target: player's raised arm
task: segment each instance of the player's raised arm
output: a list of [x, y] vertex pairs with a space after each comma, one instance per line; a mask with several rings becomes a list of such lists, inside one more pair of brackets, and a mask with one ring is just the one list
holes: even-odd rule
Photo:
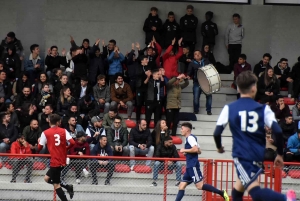
[[214, 138], [216, 145], [217, 148], [219, 153], [223, 153], [224, 151], [224, 147], [222, 145], [221, 139], [221, 135], [226, 126], [227, 126], [229, 117], [229, 109], [228, 105], [225, 105], [218, 119], [216, 127], [214, 133]]
[[46, 136], [45, 136], [44, 132], [42, 132], [39, 142], [38, 147], [38, 151], [36, 152], [40, 152], [47, 142]]
[[70, 134], [67, 130], [65, 130], [66, 134], [66, 139], [69, 143], [68, 147], [67, 145], [67, 150], [68, 150], [75, 145], [75, 142]]

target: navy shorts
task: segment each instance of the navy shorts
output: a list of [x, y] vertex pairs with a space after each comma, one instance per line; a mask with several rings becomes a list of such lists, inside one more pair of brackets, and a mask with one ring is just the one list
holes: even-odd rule
[[243, 160], [236, 158], [234, 158], [234, 163], [237, 173], [238, 177], [240, 180], [244, 188], [247, 189], [248, 186], [255, 181], [258, 177], [263, 171], [262, 166], [263, 168], [263, 163], [261, 162], [249, 161]]
[[190, 168], [186, 168], [186, 171], [184, 175], [183, 174], [182, 182], [187, 182], [189, 184], [193, 182], [195, 184], [201, 182], [203, 179], [202, 173], [200, 169], [200, 167], [192, 167]]

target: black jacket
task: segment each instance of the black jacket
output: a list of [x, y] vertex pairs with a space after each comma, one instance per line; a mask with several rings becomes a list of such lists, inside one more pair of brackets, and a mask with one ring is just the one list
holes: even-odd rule
[[136, 80], [137, 79], [136, 76], [137, 69], [141, 66], [139, 64], [140, 60], [138, 59], [137, 58], [134, 62], [133, 60], [133, 57], [135, 53], [134, 49], [133, 51], [132, 49], [131, 51], [128, 55], [126, 61], [127, 69], [129, 78], [132, 79]]
[[194, 85], [195, 84], [199, 84], [197, 76], [197, 73], [198, 69], [204, 66], [209, 64], [209, 61], [205, 58], [204, 58], [200, 61], [202, 62], [197, 62], [196, 60], [192, 60], [192, 63], [191, 61], [188, 67], [187, 75], [191, 77], [192, 78], [193, 78]]
[[5, 138], [9, 138], [10, 142], [10, 144], [14, 142], [17, 138], [18, 137], [18, 133], [17, 128], [13, 125], [9, 123], [7, 126], [3, 124], [0, 124], [0, 142], [3, 142], [4, 137]]
[[36, 97], [37, 97], [36, 105], [39, 112], [43, 112], [42, 111], [45, 107], [46, 105], [50, 104], [54, 109], [56, 108], [55, 99], [54, 95], [51, 93], [50, 93], [47, 95], [42, 96], [40, 92]]
[[73, 113], [75, 112], [72, 112], [69, 110], [65, 112], [63, 116], [62, 122], [62, 126], [65, 128], [68, 128], [69, 124], [68, 125], [68, 121], [70, 117], [74, 117], [76, 120], [77, 121], [76, 124], [80, 124], [81, 126], [82, 122], [82, 117], [81, 117], [79, 112]]
[[152, 144], [152, 137], [149, 129], [148, 128], [145, 130], [141, 131], [139, 130], [139, 126], [136, 127], [131, 129], [129, 136], [129, 145], [133, 145], [134, 147], [138, 147], [139, 144], [146, 144], [148, 149]]
[[172, 43], [172, 41], [175, 37], [176, 39], [177, 42], [180, 38], [180, 33], [181, 35], [180, 28], [179, 24], [178, 24], [175, 19], [173, 22], [171, 22], [167, 19], [163, 25], [163, 38], [164, 44], [163, 44], [165, 48], [169, 47]]
[[287, 66], [283, 71], [282, 73], [281, 70], [279, 66], [277, 65], [273, 67], [274, 71], [274, 74], [277, 75], [282, 75], [280, 76], [282, 77], [278, 78], [281, 82], [281, 85], [288, 82], [285, 80], [289, 77], [291, 77], [291, 75], [290, 71], [291, 71], [290, 67]]
[[[15, 47], [17, 53], [21, 56], [20, 54], [23, 50], [23, 47], [21, 41], [16, 38], [15, 38], [13, 42], [8, 43], [6, 42], [6, 38], [3, 40], [2, 41], [0, 47], [1, 48], [3, 49], [1, 50], [3, 54], [8, 52], [6, 52], [6, 51], [9, 46], [11, 46]], [[2, 57], [3, 59], [3, 55], [1, 55]]]
[[[148, 66], [150, 70], [152, 70], [158, 68], [157, 65], [156, 60], [159, 55], [157, 53], [157, 49], [153, 48], [153, 49], [155, 52], [155, 54], [150, 56], [146, 54], [146, 57], [147, 55], [149, 61], [147, 66]], [[139, 57], [143, 55], [144, 55], [144, 53], [147, 49], [147, 47], [143, 48], [145, 49], [139, 51]]]
[[190, 62], [185, 61], [188, 59], [193, 60], [193, 56], [192, 53], [191, 53], [186, 54], [188, 55], [184, 54], [179, 58], [179, 62], [186, 64], [185, 65], [185, 73], [187, 70], [188, 66]]
[[26, 102], [31, 103], [35, 105], [36, 104], [36, 100], [34, 96], [31, 94], [29, 94], [26, 98], [25, 96], [22, 92], [21, 93], [17, 95], [15, 103], [15, 108], [20, 108], [23, 104], [24, 103]]
[[170, 146], [172, 147], [167, 147], [162, 144], [161, 144], [159, 145], [158, 145], [155, 151], [155, 157], [162, 158], [179, 158], [179, 154], [178, 153], [175, 145]]
[[263, 62], [261, 60], [259, 63], [254, 66], [254, 70], [253, 71], [256, 76], [259, 77], [259, 74], [265, 71], [267, 67], [268, 68], [271, 68], [270, 64], [266, 65], [268, 66], [263, 66]]
[[300, 62], [297, 62], [293, 67], [291, 73], [291, 78], [295, 81], [299, 82], [300, 80]]
[[289, 137], [296, 133], [297, 131], [297, 127], [295, 123], [296, 122], [292, 122], [292, 124], [286, 124], [285, 120], [284, 120], [280, 122], [280, 126], [282, 130], [284, 140], [287, 141]]
[[11, 85], [9, 80], [6, 79], [3, 83], [2, 83], [5, 95], [4, 99], [6, 100], [11, 98], [12, 94], [12, 85]]
[[[160, 80], [156, 81], [151, 77], [150, 78], [147, 84], [147, 99], [145, 100], [150, 101], [157, 101], [157, 94], [159, 94], [161, 93], [157, 91], [162, 89], [161, 88], [165, 86], [165, 82]], [[159, 83], [159, 88], [158, 86]]]
[[25, 82], [22, 81], [22, 75], [16, 82], [16, 92], [17, 94], [22, 93], [22, 89], [25, 87], [27, 87], [31, 88], [31, 85], [29, 79], [25, 80], [27, 81]]
[[203, 45], [210, 45], [210, 44], [214, 45], [215, 43], [215, 36], [218, 35], [218, 31], [217, 24], [209, 20], [210, 21], [204, 21], [206, 22], [202, 23], [201, 29], [201, 33], [203, 37]]
[[213, 53], [211, 52], [207, 52], [207, 53], [203, 51], [202, 50], [202, 54], [203, 58], [209, 59], [208, 60], [209, 62], [215, 66], [216, 65], [216, 61]]
[[95, 53], [98, 49], [100, 51], [99, 47], [95, 45], [91, 48], [90, 54], [89, 71], [89, 73], [88, 78], [90, 82], [95, 83], [96, 83], [97, 79], [97, 75], [101, 74], [105, 74], [106, 69], [105, 68], [105, 59], [107, 56], [107, 48], [103, 48], [103, 52], [101, 53], [99, 57], [96, 57]]
[[[13, 78], [18, 77], [21, 71], [21, 61], [19, 55], [14, 52], [12, 53], [14, 54], [10, 55], [7, 53], [5, 54], [3, 59], [4, 67], [7, 70], [8, 74], [7, 76], [11, 78]], [[13, 71], [9, 70], [12, 69], [13, 69]]]
[[69, 65], [67, 63], [66, 57], [64, 56], [58, 56], [54, 57], [50, 55], [47, 55], [45, 59], [45, 65], [47, 65], [47, 71], [53, 71], [53, 69], [58, 68], [60, 68], [61, 65], [65, 66]]
[[[161, 39], [162, 24], [162, 20], [160, 19], [158, 15], [154, 16], [150, 15], [152, 14], [150, 13], [144, 23], [143, 30], [144, 31], [146, 35], [145, 40], [145, 44], [147, 45], [152, 41], [153, 37], [154, 36], [157, 42], [158, 40], [158, 43]], [[150, 28], [155, 27], [156, 27], [156, 31], [154, 31]]]
[[66, 98], [65, 100], [64, 98], [64, 103], [61, 102], [60, 97], [58, 97], [57, 108], [56, 107], [57, 113], [58, 114], [61, 116], [62, 116], [66, 115], [66, 113], [69, 109], [70, 105], [76, 103], [75, 99], [76, 98], [72, 97], [69, 103]]
[[181, 35], [183, 38], [183, 42], [187, 41], [188, 42], [192, 42], [196, 43], [197, 41], [196, 31], [198, 23], [198, 18], [192, 14], [193, 15], [187, 15], [183, 16], [180, 20]]
[[274, 96], [277, 96], [279, 94], [280, 90], [280, 88], [279, 83], [277, 79], [273, 82], [271, 82], [267, 87], [264, 81], [264, 74], [262, 74], [262, 76], [258, 79], [257, 94], [258, 98], [263, 98], [265, 96], [265, 92], [273, 92]]
[[[56, 99], [58, 99], [60, 95], [60, 92], [63, 87], [61, 82], [60, 81], [55, 85], [54, 90], [54, 95]], [[68, 87], [71, 91], [72, 92], [73, 92], [72, 85], [68, 83], [64, 85], [64, 86]]]
[[[77, 101], [80, 97], [81, 89], [81, 85], [79, 84], [77, 85], [76, 85], [73, 93], [73, 97], [77, 99]], [[93, 93], [93, 87], [88, 84], [85, 92], [87, 93], [84, 95], [92, 95]]]
[[47, 119], [49, 115], [47, 115], [43, 113], [42, 113], [39, 120], [39, 125], [42, 130], [43, 131], [50, 128], [49, 122], [46, 121], [46, 119]]
[[144, 84], [145, 79], [146, 81], [147, 75], [146, 76], [145, 72], [152, 69], [148, 66], [149, 65], [145, 66], [139, 65], [137, 69], [136, 70], [136, 88], [140, 90], [141, 91], [146, 91], [147, 89], [147, 84]]
[[72, 58], [72, 59], [74, 63], [74, 77], [77, 78], [81, 78], [83, 76], [87, 76], [88, 71], [88, 67], [87, 62], [88, 64], [88, 58], [86, 54], [79, 54]]
[[78, 106], [78, 110], [80, 114], [83, 114], [88, 115], [89, 112], [96, 109], [97, 104], [95, 100], [94, 100], [89, 104], [85, 104], [85, 102], [84, 101], [80, 101], [79, 105]]
[[20, 126], [19, 130], [22, 131], [23, 131], [23, 130], [26, 126], [30, 125], [31, 120], [35, 119], [36, 120], [38, 119], [38, 115], [35, 111], [32, 115], [28, 115], [30, 114], [22, 111], [18, 111], [17, 109], [16, 113], [17, 113], [20, 124]]

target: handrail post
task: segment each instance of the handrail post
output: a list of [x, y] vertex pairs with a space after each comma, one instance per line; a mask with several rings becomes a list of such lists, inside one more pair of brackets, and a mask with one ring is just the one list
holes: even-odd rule
[[164, 162], [164, 187], [163, 192], [164, 190], [163, 195], [163, 201], [167, 201], [167, 182], [168, 168], [168, 161], [167, 158]]

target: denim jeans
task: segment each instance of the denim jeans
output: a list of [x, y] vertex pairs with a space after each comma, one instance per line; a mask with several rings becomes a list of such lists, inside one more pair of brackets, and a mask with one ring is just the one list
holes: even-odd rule
[[[194, 83], [193, 88], [193, 102], [194, 112], [197, 113], [199, 112], [200, 102], [200, 96], [202, 92], [200, 85], [198, 83]], [[211, 112], [212, 99], [212, 95], [206, 95], [206, 110], [207, 112]]]
[[[182, 169], [181, 168], [181, 164], [178, 160], [175, 164], [174, 162], [173, 164], [168, 166], [168, 170], [174, 170], [176, 167], [176, 181], [181, 181], [181, 173]], [[153, 180], [157, 180], [158, 176], [159, 170], [163, 170], [164, 168], [164, 162], [158, 161], [157, 160], [154, 164], [153, 175]]]
[[[151, 146], [150, 147], [143, 150], [139, 148], [135, 147], [132, 145], [129, 146], [130, 152], [130, 157], [135, 157], [135, 155], [147, 155], [147, 157], [153, 157], [154, 152], [154, 148], [155, 147]], [[135, 160], [130, 160], [130, 166], [136, 165], [135, 164]], [[147, 166], [150, 166], [151, 162], [151, 160], [147, 160], [146, 163]]]

